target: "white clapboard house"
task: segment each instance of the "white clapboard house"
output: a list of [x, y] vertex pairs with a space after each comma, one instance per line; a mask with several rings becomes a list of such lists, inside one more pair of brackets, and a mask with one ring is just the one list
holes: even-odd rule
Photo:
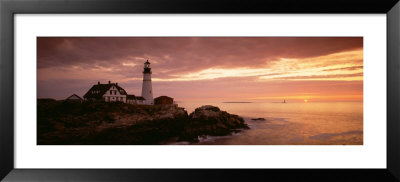
[[103, 84], [99, 82], [98, 83], [98, 84], [92, 86], [87, 93], [83, 96], [85, 100], [102, 100], [106, 102], [122, 102], [132, 104], [145, 104], [144, 98], [142, 97], [137, 97], [134, 95], [129, 95], [123, 88], [118, 85], [118, 83], [111, 83], [110, 80], [107, 84]]

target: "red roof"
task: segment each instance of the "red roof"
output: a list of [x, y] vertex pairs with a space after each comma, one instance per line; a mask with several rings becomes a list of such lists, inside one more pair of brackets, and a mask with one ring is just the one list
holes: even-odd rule
[[160, 96], [156, 98], [155, 97], [155, 101], [157, 99], [173, 99], [173, 98], [166, 96]]

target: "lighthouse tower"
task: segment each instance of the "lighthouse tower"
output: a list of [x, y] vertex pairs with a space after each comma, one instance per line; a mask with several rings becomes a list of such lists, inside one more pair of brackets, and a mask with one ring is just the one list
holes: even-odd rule
[[151, 77], [152, 72], [151, 71], [150, 62], [147, 60], [144, 64], [143, 78], [142, 91], [142, 96], [145, 100], [145, 104], [149, 105], [153, 105], [154, 104], [152, 88]]

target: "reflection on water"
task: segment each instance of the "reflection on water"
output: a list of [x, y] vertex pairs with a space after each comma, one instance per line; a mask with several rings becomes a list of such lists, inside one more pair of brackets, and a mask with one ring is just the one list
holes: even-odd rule
[[[256, 145], [363, 145], [363, 102], [341, 102], [311, 103], [264, 103], [260, 102], [248, 103], [235, 103], [209, 102], [205, 103], [197, 102], [182, 102], [178, 105], [185, 108], [190, 113], [196, 108], [202, 105], [214, 105], [230, 113], [239, 115], [243, 117], [249, 125], [251, 129], [226, 137], [206, 137], [200, 138], [200, 144]], [[259, 118], [261, 117], [266, 119], [262, 121], [260, 120], [254, 121], [250, 118]]]

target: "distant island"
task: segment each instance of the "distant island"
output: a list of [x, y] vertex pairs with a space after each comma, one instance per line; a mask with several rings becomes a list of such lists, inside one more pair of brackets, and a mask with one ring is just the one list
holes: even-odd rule
[[253, 103], [251, 102], [247, 102], [233, 101], [229, 101], [227, 102], [222, 102], [225, 103]]
[[57, 101], [53, 99], [37, 99], [37, 144], [42, 145], [146, 145], [170, 143], [184, 141], [195, 143], [199, 141], [198, 138], [202, 136], [223, 136], [249, 128], [242, 118], [236, 115], [222, 111], [217, 107], [208, 105], [199, 107], [193, 112], [189, 114], [184, 108], [179, 107], [175, 104], [142, 105], [136, 104], [128, 104], [121, 102], [87, 101], [77, 101], [63, 100]]

